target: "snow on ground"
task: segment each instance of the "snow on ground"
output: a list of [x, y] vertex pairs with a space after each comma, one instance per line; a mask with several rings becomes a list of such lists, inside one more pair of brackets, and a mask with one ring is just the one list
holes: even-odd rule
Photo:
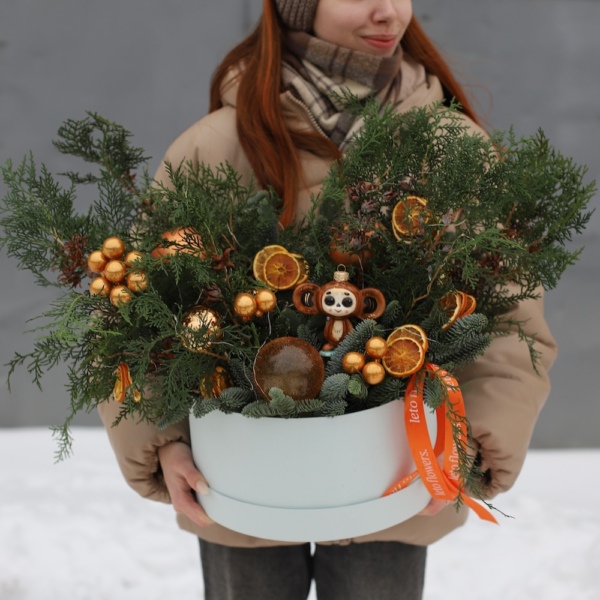
[[[74, 457], [55, 465], [52, 459], [56, 445], [48, 429], [30, 429], [0, 429], [0, 599], [11, 600], [201, 600], [203, 596], [196, 538], [177, 529], [171, 507], [140, 499], [123, 482], [103, 429], [75, 428]], [[515, 519], [502, 519], [499, 527], [471, 518], [466, 526], [430, 547], [425, 600], [595, 600], [600, 598], [600, 582], [596, 574], [600, 559], [600, 517], [596, 507], [600, 504], [600, 450], [579, 451], [531, 451], [520, 480], [512, 491], [496, 499], [495, 504]]]

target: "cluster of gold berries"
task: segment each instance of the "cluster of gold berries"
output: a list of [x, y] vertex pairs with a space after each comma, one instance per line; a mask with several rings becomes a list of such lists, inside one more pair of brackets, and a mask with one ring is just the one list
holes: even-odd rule
[[[342, 360], [342, 366], [345, 372], [350, 374], [361, 373], [363, 379], [367, 385], [377, 385], [382, 382], [385, 376], [386, 372], [380, 361], [386, 353], [387, 349], [387, 344], [385, 339], [378, 336], [374, 336], [367, 341], [365, 347], [365, 354], [358, 352], [349, 352], [345, 354]], [[367, 357], [373, 359], [367, 363]]]
[[87, 260], [88, 268], [94, 273], [99, 275], [92, 280], [89, 288], [90, 294], [96, 296], [109, 296], [111, 302], [117, 307], [120, 303], [128, 303], [133, 297], [132, 292], [143, 292], [147, 287], [147, 281], [146, 274], [141, 271], [129, 271], [134, 263], [143, 257], [140, 252], [135, 250], [125, 254], [125, 244], [119, 237], [109, 237], [104, 242], [101, 250], [92, 251]]
[[249, 321], [255, 316], [259, 317], [268, 312], [274, 310], [277, 305], [277, 298], [275, 293], [269, 289], [257, 289], [253, 293], [247, 292], [239, 293], [234, 300], [234, 312], [245, 321]]

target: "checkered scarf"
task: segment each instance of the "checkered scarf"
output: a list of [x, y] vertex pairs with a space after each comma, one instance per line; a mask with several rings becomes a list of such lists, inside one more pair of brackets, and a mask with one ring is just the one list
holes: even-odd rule
[[362, 100], [375, 95], [385, 102], [390, 89], [400, 85], [402, 54], [400, 47], [393, 57], [383, 58], [334, 45], [304, 32], [287, 31], [284, 40], [286, 50], [282, 68], [284, 89], [305, 105], [326, 135], [343, 151], [356, 131], [360, 129], [362, 120], [345, 110], [343, 98], [347, 92]]

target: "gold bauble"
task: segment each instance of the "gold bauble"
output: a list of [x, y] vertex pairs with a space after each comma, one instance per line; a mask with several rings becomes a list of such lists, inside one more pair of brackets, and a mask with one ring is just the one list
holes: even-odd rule
[[126, 280], [127, 286], [131, 291], [136, 292], [142, 292], [146, 290], [148, 285], [148, 281], [145, 272], [141, 271], [137, 272], [133, 272], [128, 274]]
[[378, 359], [382, 358], [385, 354], [387, 350], [387, 343], [385, 339], [381, 337], [376, 336], [369, 339], [366, 343], [365, 348], [367, 355], [374, 359]]
[[118, 283], [122, 282], [125, 278], [126, 274], [126, 269], [125, 264], [118, 260], [112, 260], [107, 263], [105, 268], [103, 272], [103, 276], [111, 283]]
[[133, 296], [130, 290], [125, 286], [121, 285], [117, 285], [110, 290], [110, 300], [114, 306], [119, 306], [119, 304], [125, 304], [132, 300]]
[[263, 314], [274, 310], [277, 305], [277, 298], [276, 294], [272, 291], [267, 289], [261, 289], [256, 292], [254, 298], [256, 303], [257, 309], [256, 316], [260, 316]]
[[345, 372], [349, 374], [357, 373], [361, 371], [365, 364], [365, 357], [362, 353], [356, 352], [349, 352], [345, 354], [342, 360], [342, 367]]
[[92, 272], [97, 273], [101, 273], [104, 269], [108, 261], [104, 254], [99, 249], [89, 254], [87, 261], [88, 267]]
[[104, 242], [102, 248], [102, 252], [106, 258], [112, 260], [116, 260], [120, 259], [123, 255], [125, 251], [125, 244], [120, 238], [116, 237], [108, 237]]
[[385, 376], [385, 369], [380, 363], [376, 362], [368, 362], [363, 368], [361, 372], [364, 381], [369, 385], [376, 385], [382, 382]]
[[185, 348], [194, 352], [200, 352], [209, 348], [212, 342], [219, 337], [218, 316], [215, 312], [203, 306], [195, 306], [186, 312], [183, 319], [181, 341]]
[[143, 258], [143, 254], [139, 251], [138, 250], [134, 250], [127, 253], [124, 259], [124, 264], [125, 262], [126, 266], [131, 267], [135, 262], [140, 260]]
[[110, 283], [103, 277], [95, 277], [91, 282], [89, 287], [89, 291], [92, 296], [108, 296], [111, 289]]
[[251, 319], [256, 314], [257, 306], [254, 296], [249, 293], [240, 293], [235, 296], [233, 307], [235, 313], [243, 319], [247, 321]]

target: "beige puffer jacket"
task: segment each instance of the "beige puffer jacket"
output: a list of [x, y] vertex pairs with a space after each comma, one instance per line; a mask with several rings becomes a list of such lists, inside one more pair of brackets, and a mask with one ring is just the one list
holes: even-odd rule
[[[549, 393], [550, 386], [547, 373], [556, 355], [556, 347], [543, 316], [543, 304], [541, 300], [521, 302], [509, 317], [524, 323], [528, 334], [535, 336], [541, 357], [537, 374], [532, 367], [527, 344], [520, 341], [516, 333], [495, 339], [484, 356], [458, 373], [474, 438], [480, 448], [483, 469], [489, 476], [488, 496], [492, 497], [512, 486], [521, 470], [537, 417]], [[189, 430], [187, 421], [160, 431], [152, 425], [125, 420], [115, 427], [111, 426], [118, 412], [118, 404], [111, 400], [100, 405], [99, 410], [121, 469], [129, 485], [141, 495], [157, 501], [169, 502], [170, 498], [163, 480], [157, 454], [157, 448], [171, 441], [183, 441], [189, 444]], [[252, 174], [251, 168], [238, 140], [235, 113], [235, 85], [230, 85], [223, 94], [225, 107], [201, 119], [180, 135], [168, 150], [163, 162], [179, 165], [182, 161], [191, 160], [214, 166], [227, 162], [241, 175], [243, 184], [249, 182]], [[468, 509], [456, 510], [450, 505], [433, 517], [417, 516], [391, 528], [352, 540], [331, 540], [336, 543], [375, 541], [399, 541], [421, 545], [430, 544], [465, 522]], [[402, 85], [391, 93], [399, 99], [398, 111], [407, 111], [411, 108], [430, 105], [444, 98], [439, 79], [426, 73], [421, 66], [408, 59], [402, 64]], [[232, 531], [216, 524], [200, 529], [185, 517], [177, 516], [180, 526], [206, 540], [226, 545], [247, 547], [277, 545], [282, 542], [255, 538]], [[310, 196], [317, 193], [331, 163], [304, 152], [301, 156], [305, 173], [305, 187], [299, 191], [298, 214], [305, 214], [310, 205]], [[294, 127], [313, 127], [305, 109], [283, 93], [282, 102], [285, 119]], [[156, 179], [167, 182], [164, 164], [158, 170]], [[481, 133], [481, 129], [467, 119], [472, 131]]]

